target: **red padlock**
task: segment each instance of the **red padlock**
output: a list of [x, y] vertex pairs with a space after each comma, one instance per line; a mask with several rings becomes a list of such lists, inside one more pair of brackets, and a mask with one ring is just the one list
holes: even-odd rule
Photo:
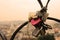
[[37, 19], [33, 19], [31, 20], [31, 24], [34, 25], [39, 24], [37, 23], [41, 22], [41, 19], [39, 18]]

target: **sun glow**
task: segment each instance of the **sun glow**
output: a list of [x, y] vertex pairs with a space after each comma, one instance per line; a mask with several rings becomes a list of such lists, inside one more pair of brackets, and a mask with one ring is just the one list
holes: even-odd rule
[[[35, 12], [41, 9], [38, 2], [36, 1], [38, 0], [0, 0], [0, 21], [4, 21], [17, 20], [27, 20], [27, 19], [29, 12]], [[59, 15], [60, 11], [60, 7], [59, 3], [60, 5], [60, 0], [51, 0], [48, 6], [48, 12], [50, 15], [48, 16], [57, 17], [55, 18], [60, 18], [60, 13]], [[47, 0], [42, 0], [44, 5], [46, 4]]]

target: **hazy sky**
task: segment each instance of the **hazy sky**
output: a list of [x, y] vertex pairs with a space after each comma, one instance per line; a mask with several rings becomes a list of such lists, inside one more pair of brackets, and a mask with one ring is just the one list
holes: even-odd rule
[[[0, 21], [5, 21], [18, 20], [27, 20], [27, 19], [29, 12], [35, 12], [41, 9], [38, 2], [36, 1], [38, 0], [0, 0]], [[48, 10], [49, 16], [53, 17], [58, 18], [60, 19], [60, 0], [51, 0], [48, 6]], [[44, 6], [47, 0], [42, 0], [44, 4]]]

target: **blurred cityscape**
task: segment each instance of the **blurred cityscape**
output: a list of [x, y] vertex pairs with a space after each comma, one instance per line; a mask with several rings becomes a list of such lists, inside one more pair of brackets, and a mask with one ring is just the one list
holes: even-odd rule
[[[26, 21], [6, 21], [4, 22], [0, 22], [0, 30], [5, 34], [8, 39], [9, 40], [13, 33], [19, 26], [25, 22]], [[14, 40], [37, 40], [33, 35], [32, 37], [32, 31], [35, 29], [34, 26], [33, 26], [29, 23], [28, 25], [24, 26], [24, 28], [23, 29], [19, 31]], [[52, 26], [53, 29], [51, 31], [51, 29], [47, 31], [53, 33], [54, 33], [54, 30], [53, 32], [54, 28], [59, 28], [60, 31], [60, 23], [55, 22], [53, 21], [49, 21], [49, 19], [46, 23]], [[24, 39], [24, 38], [28, 38], [28, 39]], [[29, 39], [29, 38], [30, 38], [31, 39]]]

